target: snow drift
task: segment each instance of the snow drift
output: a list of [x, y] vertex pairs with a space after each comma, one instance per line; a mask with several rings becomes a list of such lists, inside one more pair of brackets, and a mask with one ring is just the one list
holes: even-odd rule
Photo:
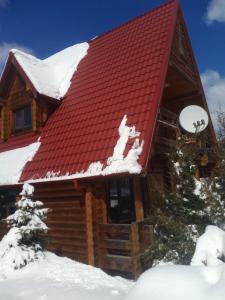
[[112, 277], [108, 275], [101, 270], [97, 268], [73, 261], [67, 258], [59, 257], [47, 251], [45, 258], [41, 259], [38, 261], [31, 263], [22, 269], [14, 271], [5, 267], [3, 271], [0, 266], [0, 299], [9, 300], [60, 300], [64, 299], [69, 300], [122, 300], [134, 283], [119, 277]]
[[134, 287], [124, 300], [135, 300], [139, 299], [144, 300], [206, 300], [223, 300], [225, 293], [225, 265], [221, 260], [225, 252], [225, 232], [215, 226], [208, 226], [204, 234], [198, 240], [195, 253], [192, 262], [196, 266], [185, 266], [179, 265], [175, 266], [160, 266], [149, 270], [142, 274]]

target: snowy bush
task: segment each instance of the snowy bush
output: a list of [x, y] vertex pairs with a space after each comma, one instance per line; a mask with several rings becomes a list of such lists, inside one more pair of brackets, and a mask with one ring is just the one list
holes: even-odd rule
[[155, 210], [150, 218], [151, 222], [155, 225], [155, 241], [151, 252], [153, 265], [169, 263], [178, 264], [189, 264], [194, 252], [197, 238], [202, 234], [206, 225], [211, 224], [206, 208], [206, 203], [204, 198], [200, 191], [201, 187], [201, 183], [195, 178], [197, 166], [193, 163], [194, 161], [195, 151], [184, 143], [180, 142], [177, 146], [177, 150], [169, 156], [169, 173], [172, 187], [162, 194], [162, 204]]
[[39, 235], [42, 233], [46, 233], [48, 229], [44, 221], [47, 217], [48, 209], [42, 207], [43, 203], [39, 201], [32, 201], [33, 194], [34, 190], [33, 186], [32, 186], [25, 182], [21, 195], [21, 199], [17, 203], [17, 209], [15, 213], [9, 216], [6, 220], [10, 228], [9, 232], [7, 234], [0, 243], [0, 256], [6, 263], [10, 265], [15, 269], [21, 268], [30, 262], [35, 260], [44, 255], [43, 250], [45, 250], [45, 245], [43, 236]]

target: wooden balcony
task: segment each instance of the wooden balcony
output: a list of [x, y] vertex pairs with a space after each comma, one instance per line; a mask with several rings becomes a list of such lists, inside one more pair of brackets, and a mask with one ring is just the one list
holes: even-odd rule
[[151, 261], [149, 261], [147, 253], [152, 245], [153, 239], [153, 226], [149, 225], [144, 222], [136, 222], [129, 224], [105, 224], [99, 225], [99, 232], [101, 237], [99, 240], [99, 246], [97, 250], [99, 255], [99, 267], [100, 267], [108, 272], [113, 274], [124, 275], [131, 278], [137, 278], [143, 271], [151, 266]]

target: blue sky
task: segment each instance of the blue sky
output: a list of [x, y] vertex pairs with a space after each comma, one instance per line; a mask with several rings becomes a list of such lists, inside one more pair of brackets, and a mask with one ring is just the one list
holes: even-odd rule
[[[122, 23], [159, 5], [166, 1], [158, 0], [66, 0], [0, 0], [0, 66], [4, 64], [7, 52], [12, 47], [16, 47], [29, 51], [39, 58], [44, 58], [66, 47], [74, 44], [78, 42], [86, 41], [97, 35], [117, 26]], [[208, 98], [211, 111], [220, 103], [225, 108], [223, 97], [225, 94], [225, 0], [181, 0], [181, 3], [187, 24], [199, 68], [202, 75], [203, 81]]]

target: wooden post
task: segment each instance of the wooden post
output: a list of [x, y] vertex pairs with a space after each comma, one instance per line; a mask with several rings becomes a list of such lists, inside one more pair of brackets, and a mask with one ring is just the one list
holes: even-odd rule
[[143, 203], [142, 198], [140, 183], [140, 179], [139, 177], [135, 177], [133, 181], [134, 192], [135, 206], [136, 221], [138, 222], [143, 221], [144, 217]]
[[88, 264], [93, 265], [94, 265], [94, 249], [93, 230], [93, 197], [91, 192], [90, 191], [86, 191], [85, 198], [85, 205], [86, 223], [86, 229], [87, 247], [87, 260]]
[[130, 235], [131, 249], [132, 267], [132, 272], [135, 278], [136, 278], [140, 275], [142, 270], [141, 265], [140, 254], [140, 245], [139, 236], [138, 223], [136, 222], [134, 223], [132, 223], [130, 229]]

